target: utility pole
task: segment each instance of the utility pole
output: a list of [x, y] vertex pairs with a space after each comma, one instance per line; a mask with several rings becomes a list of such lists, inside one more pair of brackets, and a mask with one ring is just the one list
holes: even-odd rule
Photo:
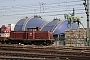
[[87, 17], [87, 45], [90, 46], [90, 37], [89, 33], [90, 35], [89, 30], [89, 0], [82, 0], [84, 1], [83, 5], [85, 6], [85, 9]]
[[89, 26], [89, 0], [87, 0], [87, 36], [88, 40], [87, 38], [88, 46], [90, 46], [90, 37]]

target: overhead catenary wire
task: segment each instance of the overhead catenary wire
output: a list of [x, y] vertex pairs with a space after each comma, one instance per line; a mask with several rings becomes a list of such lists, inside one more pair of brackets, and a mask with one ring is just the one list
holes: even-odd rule
[[[0, 10], [5, 9], [16, 9], [16, 8], [20, 9], [33, 8], [40, 8], [40, 6], [25, 6], [27, 7], [23, 6], [19, 7], [21, 6], [14, 6], [10, 7], [4, 6], [0, 8]], [[71, 6], [75, 6], [79, 5], [77, 6], [82, 5], [84, 4], [71, 4], [73, 5], [70, 4], [68, 5], [54, 5], [56, 6], [48, 5], [50, 6], [45, 5], [45, 7], [53, 8], [54, 7], [58, 6], [59, 7], [64, 7]], [[43, 3], [43, 5], [42, 8], [44, 5]]]
[[[44, 3], [43, 2], [38, 4], [39, 5], [25, 5], [27, 4], [23, 5], [15, 5], [10, 7], [14, 8], [18, 8], [22, 7], [20, 8], [25, 7], [30, 8], [28, 7], [32, 8], [35, 8], [39, 6], [41, 5], [39, 4], [43, 5], [42, 4], [46, 6], [46, 5], [50, 5], [54, 4], [58, 5], [59, 4], [59, 5], [65, 3], [71, 3], [75, 2], [73, 3], [77, 2], [81, 2], [78, 0], [77, 1], [73, 1], [65, 2], [65, 1], [60, 3], [52, 3], [48, 4]], [[11, 6], [1, 6], [2, 9], [2, 7], [7, 8]], [[63, 6], [65, 5], [60, 5]], [[77, 5], [76, 3], [75, 5]], [[72, 6], [71, 4], [70, 6]]]
[[[49, 8], [50, 10], [51, 6], [49, 7], [48, 6], [45, 6], [45, 8], [42, 7], [44, 11], [44, 9], [48, 9]], [[20, 7], [17, 7], [15, 8], [15, 6], [12, 7], [13, 10], [14, 8], [16, 9], [17, 8], [20, 9]], [[25, 7], [23, 6], [21, 7], [21, 9], [26, 9], [26, 8], [22, 8], [22, 7]], [[81, 5], [81, 4], [75, 4], [75, 7], [76, 5]], [[74, 5], [67, 5], [67, 6], [74, 6]], [[71, 2], [75, 2], [75, 1], [70, 1], [69, 3]], [[61, 2], [61, 3], [65, 3], [65, 2]], [[7, 8], [4, 9], [7, 10]], [[37, 10], [37, 9], [34, 9], [34, 10]], [[76, 1], [77, 3], [78, 1]], [[63, 5], [64, 7], [65, 5]], [[29, 8], [29, 7], [26, 7]], [[67, 2], [68, 3], [68, 2]], [[52, 3], [51, 3], [52, 4]], [[35, 5], [34, 5], [35, 6]], [[37, 5], [36, 5], [37, 6]], [[55, 7], [56, 7], [56, 6]], [[53, 7], [52, 8], [53, 8]], [[58, 7], [57, 7], [58, 8]], [[10, 8], [9, 8], [10, 9]], [[55, 8], [54, 9], [55, 9]]]
[[[22, 6], [20, 7], [25, 7], [25, 5], [34, 6], [39, 6], [39, 4], [40, 4], [49, 5], [61, 4], [66, 3], [72, 3], [79, 2], [83, 2], [79, 0], [75, 0], [77, 1], [71, 1], [67, 2], [67, 1], [55, 3], [47, 3], [49, 4], [45, 3], [41, 2], [42, 3], [38, 2], [40, 3], [38, 4], [30, 5], [29, 4], [21, 5], [13, 5], [16, 6], [20, 6], [18, 7]], [[4, 6], [0, 6], [3, 7], [10, 7], [6, 5], [2, 5]], [[13, 7], [12, 5], [11, 7]], [[5, 2], [6, 2], [6, 1], [5, 0]]]
[[[38, 11], [40, 10], [40, 5], [30, 5], [35, 7], [37, 7], [37, 11], [36, 12], [37, 14], [42, 14], [43, 13], [43, 14], [46, 14], [46, 13], [52, 13], [53, 12], [55, 13], [56, 12], [72, 11], [72, 10], [68, 10], [67, 9], [62, 11], [47, 11], [44, 9], [47, 8], [47, 10], [48, 10], [48, 8], [51, 8], [54, 7], [54, 6], [51, 5], [55, 5], [58, 6], [58, 3], [45, 4], [44, 2], [43, 5], [45, 5], [45, 7], [44, 6], [42, 7], [43, 8], [43, 12], [41, 11], [41, 12], [37, 12]], [[32, 8], [31, 9], [33, 9], [34, 11], [33, 13], [30, 13], [28, 12], [28, 13], [23, 13], [21, 14], [21, 13], [11, 14], [11, 15], [4, 14], [2, 16], [15, 16], [15, 15], [24, 15], [24, 14], [26, 15], [26, 14], [35, 14], [35, 9]], [[11, 7], [12, 9], [16, 9], [17, 8], [17, 9], [22, 9], [23, 10], [24, 7], [26, 7], [28, 9], [30, 6], [23, 6], [21, 5], [21, 8], [20, 8], [20, 5], [16, 5], [16, 6]], [[72, 6], [82, 6], [82, 4], [73, 4], [73, 5], [59, 5], [60, 8], [62, 6], [63, 7], [64, 6], [64, 7], [71, 6], [72, 7]], [[64, 3], [75, 3], [75, 2], [81, 2], [77, 0], [77, 1], [61, 2], [62, 4], [64, 4]], [[85, 9], [82, 9], [77, 11], [80, 11]], [[8, 12], [8, 10], [7, 9], [3, 9], [6, 10]], [[8, 8], [8, 6], [5, 7], [5, 8]], [[11, 12], [14, 13], [15, 11]], [[23, 11], [20, 11], [20, 12], [23, 12]], [[39, 8], [38, 8], [39, 7]], [[54, 10], [54, 9], [53, 9]], [[5, 12], [5, 11], [4, 12]], [[43, 12], [44, 12], [44, 13]], [[57, 13], [56, 13], [57, 14]], [[51, 15], [50, 16], [51, 16]]]
[[[46, 12], [46, 13], [50, 11], [51, 12], [61, 12], [68, 11], [72, 11], [72, 9], [62, 9], [64, 10], [60, 9], [62, 10], [50, 10]], [[32, 11], [32, 9], [27, 9], [28, 10], [22, 10], [18, 11], [20, 10], [16, 11], [4, 11], [4, 13], [11, 12], [23, 12], [28, 11]], [[84, 10], [84, 8], [80, 8], [78, 9], [74, 9], [77, 10]], [[33, 9], [34, 10], [39, 10], [37, 9]], [[1, 10], [0, 14], [2, 12]], [[41, 11], [41, 13], [42, 13], [42, 12]]]
[[[25, 12], [25, 10], [23, 11], [19, 11], [21, 12]], [[38, 9], [32, 9], [35, 10], [40, 10]], [[6, 12], [10, 12], [8, 11], [3, 11]], [[27, 8], [26, 12], [28, 10]], [[32, 10], [31, 8], [30, 12]], [[17, 12], [20, 10], [16, 11]], [[55, 9], [55, 8], [54, 7], [54, 9]], [[13, 10], [12, 9], [12, 11], [13, 11]], [[14, 10], [14, 12], [15, 12], [15, 11]]]
[[[74, 11], [72, 10], [62, 10], [60, 11], [50, 11], [44, 12], [44, 14], [49, 13], [61, 12], [70, 11]], [[24, 15], [29, 14], [33, 14], [35, 13], [31, 13], [27, 12], [28, 13], [23, 13], [13, 14], [9, 15], [11, 14], [4, 15], [2, 16], [7, 16], [18, 15], [22, 15], [26, 14]], [[43, 14], [43, 12], [37, 12], [37, 14]], [[85, 9], [74, 9], [80, 11]]]

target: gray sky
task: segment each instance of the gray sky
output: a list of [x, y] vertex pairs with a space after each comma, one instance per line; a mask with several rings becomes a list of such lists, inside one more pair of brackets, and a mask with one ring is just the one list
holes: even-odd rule
[[13, 23], [14, 24], [19, 20], [22, 18], [25, 18], [26, 16], [31, 17], [35, 14], [42, 16], [42, 18], [45, 18], [43, 19], [50, 21], [48, 20], [52, 20], [54, 17], [61, 18], [59, 19], [64, 20], [63, 14], [65, 14], [72, 13], [72, 9], [75, 8], [76, 14], [78, 16], [83, 16], [82, 22], [86, 28], [86, 16], [83, 4], [83, 1], [79, 0], [0, 0], [0, 26], [3, 24], [7, 25], [8, 24]]

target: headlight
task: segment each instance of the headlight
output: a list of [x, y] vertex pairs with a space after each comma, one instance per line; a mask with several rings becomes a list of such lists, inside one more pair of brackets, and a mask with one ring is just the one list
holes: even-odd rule
[[5, 30], [4, 32], [6, 32]]

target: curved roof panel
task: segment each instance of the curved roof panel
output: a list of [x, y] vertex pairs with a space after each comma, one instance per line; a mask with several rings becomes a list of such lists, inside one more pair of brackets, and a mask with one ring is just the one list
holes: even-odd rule
[[28, 20], [26, 24], [25, 25], [27, 26], [24, 27], [26, 31], [26, 28], [33, 27], [38, 27], [42, 28], [42, 26], [46, 21], [41, 18], [35, 17], [33, 18]]
[[[69, 29], [68, 26], [70, 27], [70, 23], [67, 27], [68, 21], [69, 20], [64, 20], [66, 21], [62, 22], [54, 32], [54, 34], [55, 34], [65, 33], [66, 32], [64, 31]], [[77, 24], [75, 23], [72, 24], [72, 29], [76, 29], [77, 28]]]
[[58, 20], [54, 20], [50, 22], [48, 24], [42, 28], [42, 31], [53, 31], [57, 25], [60, 21]]
[[22, 19], [18, 21], [15, 26], [14, 31], [22, 31], [22, 27], [26, 19]]
[[[63, 21], [61, 20], [56, 19], [58, 20], [54, 20], [50, 22], [48, 22], [39, 17], [33, 17], [35, 18], [31, 18], [25, 19], [27, 18], [19, 20], [15, 26], [14, 31], [23, 31], [21, 30], [25, 31], [27, 29], [25, 28], [34, 27], [40, 27], [42, 31], [53, 31], [55, 35], [56, 34], [65, 33], [65, 29], [66, 30], [70, 29], [67, 27], [68, 21], [68, 20]], [[77, 28], [77, 24], [75, 23], [72, 24], [72, 29], [76, 29]], [[70, 27], [70, 23], [68, 26]]]

